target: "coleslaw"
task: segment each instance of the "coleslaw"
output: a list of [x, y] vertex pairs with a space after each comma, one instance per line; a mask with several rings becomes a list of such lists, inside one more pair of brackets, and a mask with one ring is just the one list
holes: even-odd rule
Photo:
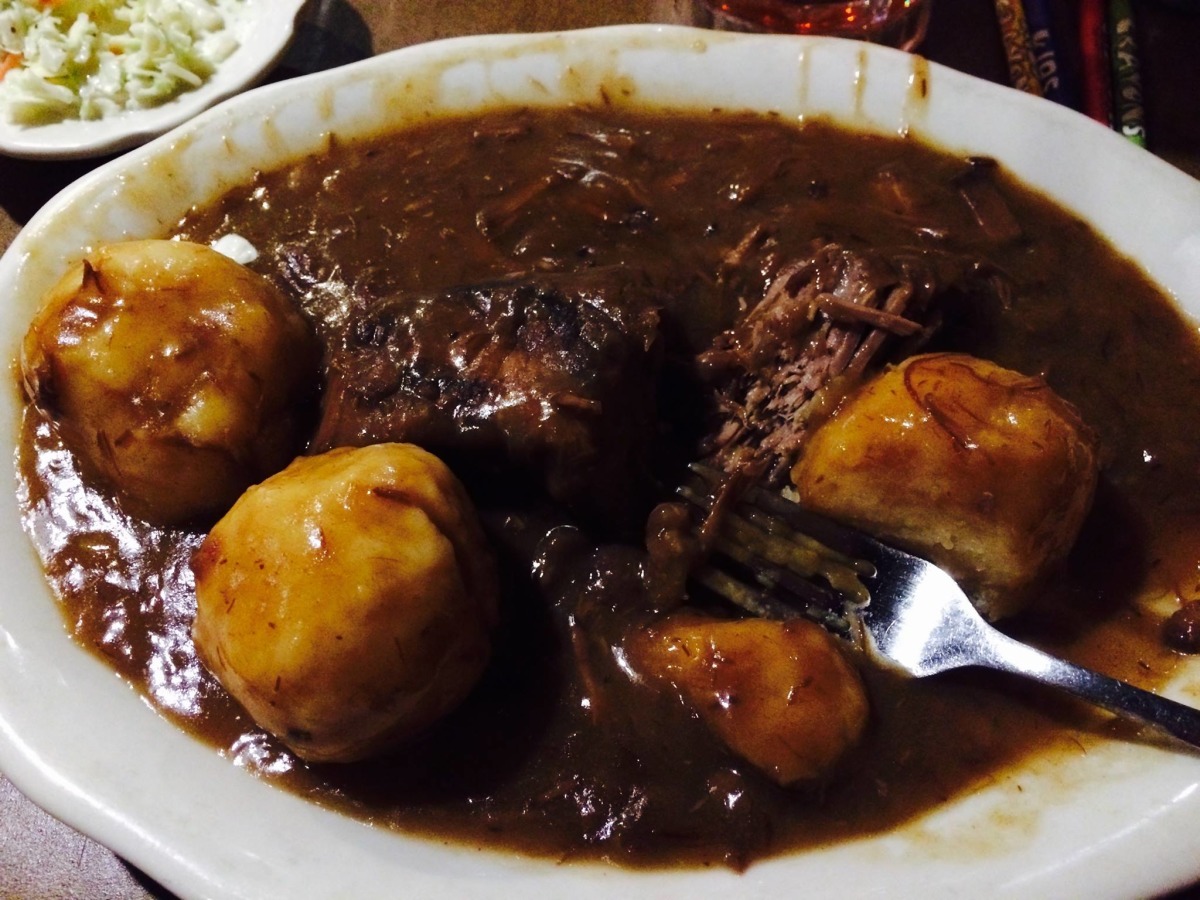
[[127, 110], [157, 106], [186, 91], [200, 86], [239, 45], [231, 26], [247, 0], [0, 0], [0, 115], [13, 124], [36, 125], [71, 119], [98, 119]]

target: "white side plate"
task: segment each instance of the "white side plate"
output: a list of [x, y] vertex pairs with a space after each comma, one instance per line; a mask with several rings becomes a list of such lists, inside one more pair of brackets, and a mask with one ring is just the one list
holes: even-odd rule
[[219, 102], [257, 84], [282, 57], [294, 35], [296, 19], [307, 0], [247, 0], [243, 11], [230, 26], [240, 45], [199, 88], [183, 93], [166, 103], [145, 109], [131, 110], [97, 120], [67, 120], [43, 125], [23, 126], [0, 120], [0, 155], [46, 159], [86, 158], [123, 150], [145, 142], [166, 132]]

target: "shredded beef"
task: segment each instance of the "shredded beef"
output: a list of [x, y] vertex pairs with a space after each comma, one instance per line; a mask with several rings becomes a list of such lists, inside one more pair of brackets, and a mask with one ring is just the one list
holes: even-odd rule
[[852, 249], [833, 243], [822, 246], [809, 258], [782, 266], [762, 298], [736, 326], [722, 333], [698, 359], [705, 376], [716, 385], [716, 404], [721, 419], [704, 450], [726, 472], [749, 469], [772, 483], [780, 482], [796, 458], [814, 411], [826, 405], [834, 384], [846, 389], [879, 359], [889, 343], [901, 338], [914, 347], [928, 335], [938, 320], [932, 302], [939, 292], [939, 275], [921, 255], [887, 257], [877, 251]]

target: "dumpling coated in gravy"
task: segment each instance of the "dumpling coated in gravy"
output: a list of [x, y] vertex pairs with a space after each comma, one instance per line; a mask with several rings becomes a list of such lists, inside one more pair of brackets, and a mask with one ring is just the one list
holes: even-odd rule
[[1098, 473], [1098, 440], [1072, 405], [1057, 395], [1045, 382], [960, 353], [916, 355], [867, 383], [811, 436], [791, 476], [804, 505], [902, 545], [948, 569], [987, 617], [995, 619], [1014, 613], [1028, 603], [1038, 582], [1064, 558], [1074, 543], [1091, 504]]
[[495, 566], [471, 502], [457, 479], [439, 459], [414, 445], [390, 443], [302, 457], [280, 473], [249, 489], [214, 527], [193, 557], [198, 609], [192, 632], [200, 659], [259, 724], [302, 757], [314, 761], [350, 761], [377, 754], [418, 733], [457, 706], [467, 696], [488, 663], [498, 604]]
[[626, 648], [635, 670], [655, 683], [670, 685], [728, 747], [779, 784], [787, 786], [815, 780], [827, 774], [860, 739], [868, 722], [869, 706], [863, 682], [835, 638], [818, 625], [803, 619], [784, 621], [761, 619], [722, 620], [678, 613], [631, 637]]
[[38, 406], [57, 419], [68, 444], [81, 458], [87, 471], [113, 487], [127, 512], [162, 524], [217, 516], [229, 507], [246, 486], [282, 468], [298, 451], [307, 400], [316, 394], [319, 350], [308, 325], [288, 299], [263, 277], [205, 246], [176, 241], [150, 240], [112, 244], [99, 248], [70, 270], [50, 292], [24, 340], [22, 362], [26, 390]]

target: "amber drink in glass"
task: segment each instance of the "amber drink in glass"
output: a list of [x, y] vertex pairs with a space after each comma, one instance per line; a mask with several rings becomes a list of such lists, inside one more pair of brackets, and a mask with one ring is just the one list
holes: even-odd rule
[[865, 40], [911, 50], [923, 39], [928, 21], [931, 0], [704, 0], [716, 27], [728, 30], [763, 31], [809, 35], [826, 35]]

